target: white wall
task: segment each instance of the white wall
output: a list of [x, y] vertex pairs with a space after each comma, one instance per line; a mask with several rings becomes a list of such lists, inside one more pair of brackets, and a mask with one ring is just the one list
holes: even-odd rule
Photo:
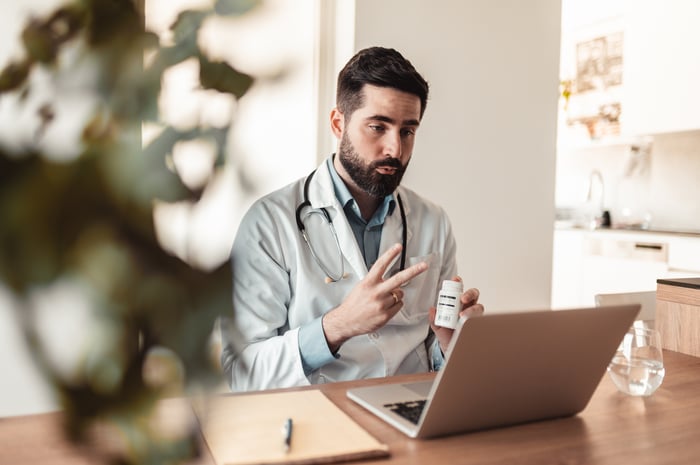
[[355, 25], [355, 49], [378, 45], [394, 47], [403, 53], [430, 82], [431, 94], [405, 184], [443, 205], [451, 217], [458, 241], [458, 261], [461, 274], [467, 285], [478, 287], [488, 311], [549, 307], [550, 300], [554, 198], [554, 187], [561, 0], [445, 0], [437, 2], [418, 0], [356, 0]]

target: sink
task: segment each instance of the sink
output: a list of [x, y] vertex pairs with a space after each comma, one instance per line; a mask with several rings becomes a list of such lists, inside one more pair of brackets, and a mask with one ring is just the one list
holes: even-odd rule
[[555, 226], [562, 228], [591, 229], [595, 229], [597, 223], [595, 220], [595, 216], [588, 210], [584, 208], [568, 207], [557, 207], [555, 210]]

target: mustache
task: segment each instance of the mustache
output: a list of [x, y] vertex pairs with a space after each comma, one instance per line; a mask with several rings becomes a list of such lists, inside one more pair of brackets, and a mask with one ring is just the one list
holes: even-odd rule
[[372, 162], [372, 169], [380, 167], [387, 167], [394, 168], [400, 170], [404, 168], [399, 159], [394, 158], [386, 158], [388, 159]]

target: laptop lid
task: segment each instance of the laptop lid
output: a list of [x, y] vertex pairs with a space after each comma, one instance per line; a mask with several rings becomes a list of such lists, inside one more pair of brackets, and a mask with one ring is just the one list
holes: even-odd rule
[[348, 397], [368, 409], [411, 437], [426, 438], [573, 415], [584, 409], [600, 381], [617, 347], [639, 311], [639, 304], [561, 310], [551, 310], [493, 314], [470, 318], [457, 328], [447, 352], [447, 361], [430, 387], [422, 414], [416, 426], [385, 407], [392, 402], [419, 400], [421, 387], [410, 384], [385, 384], [347, 390]]

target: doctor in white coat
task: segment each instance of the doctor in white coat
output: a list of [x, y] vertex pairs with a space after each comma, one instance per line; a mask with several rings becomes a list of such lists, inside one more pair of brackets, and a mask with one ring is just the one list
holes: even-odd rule
[[[265, 389], [438, 370], [453, 330], [434, 326], [435, 303], [442, 280], [457, 279], [456, 246], [449, 219], [442, 208], [399, 184], [412, 155], [415, 136], [427, 104], [428, 84], [398, 51], [374, 46], [358, 52], [338, 74], [337, 105], [330, 114], [330, 126], [338, 141], [337, 154], [329, 156], [312, 174], [258, 200], [243, 217], [231, 253], [233, 277], [233, 314], [222, 321], [222, 365], [233, 391]], [[477, 289], [469, 289], [462, 294], [462, 317], [483, 313]]]

